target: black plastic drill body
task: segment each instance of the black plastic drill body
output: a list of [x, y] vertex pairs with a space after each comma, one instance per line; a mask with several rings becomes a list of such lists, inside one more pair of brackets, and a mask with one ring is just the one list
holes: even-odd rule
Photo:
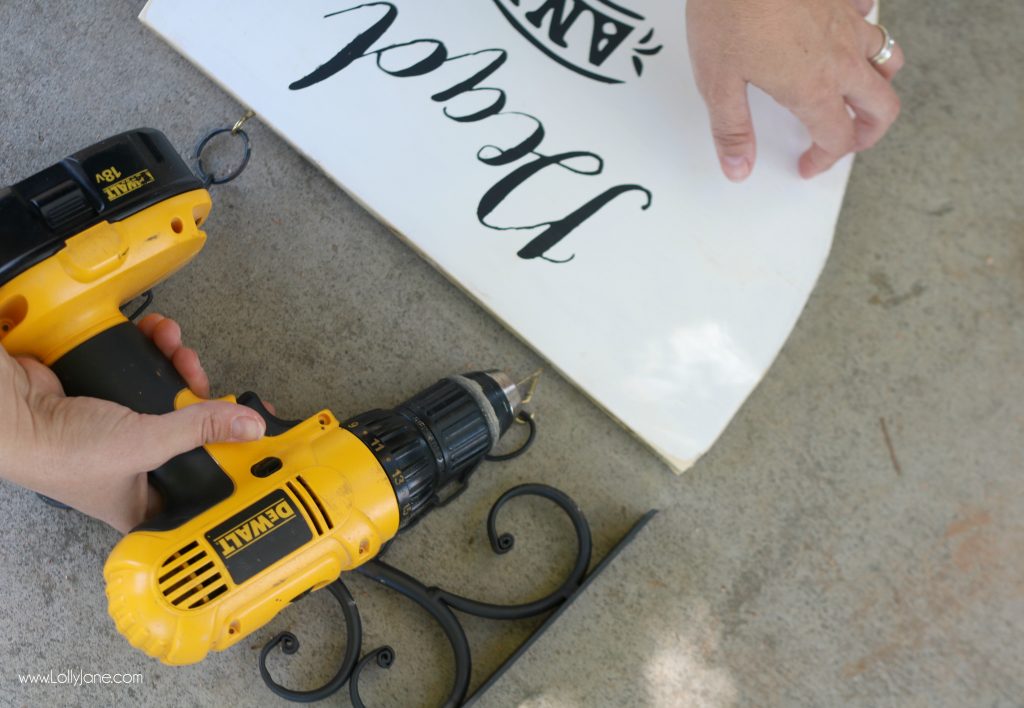
[[385, 470], [395, 491], [400, 513], [400, 530], [406, 530], [433, 507], [446, 504], [464, 489], [467, 479], [512, 423], [514, 414], [507, 398], [496, 382], [487, 373], [475, 372], [468, 375], [443, 379], [391, 410], [373, 409], [341, 423], [364, 442]]

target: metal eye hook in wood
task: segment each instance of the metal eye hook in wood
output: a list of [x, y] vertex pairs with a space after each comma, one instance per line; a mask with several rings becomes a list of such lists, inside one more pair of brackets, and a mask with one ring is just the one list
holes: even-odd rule
[[255, 113], [251, 110], [247, 110], [239, 120], [235, 122], [231, 129], [231, 134], [235, 135], [241, 130], [243, 125], [251, 118], [255, 116]]

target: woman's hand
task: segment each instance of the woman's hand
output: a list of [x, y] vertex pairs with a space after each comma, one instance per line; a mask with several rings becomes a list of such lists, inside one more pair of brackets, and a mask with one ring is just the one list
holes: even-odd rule
[[708, 106], [712, 132], [723, 171], [732, 181], [742, 181], [751, 173], [756, 157], [756, 142], [747, 99], [747, 83], [755, 84], [794, 114], [809, 129], [813, 144], [799, 159], [799, 172], [805, 179], [826, 170], [844, 155], [871, 147], [882, 137], [899, 114], [900, 102], [889, 81], [905, 62], [898, 45], [889, 61], [877, 66], [868, 61], [883, 47], [883, 32], [863, 18], [872, 8], [872, 0], [687, 0], [687, 28], [689, 49], [697, 85]]
[[[54, 372], [30, 358], [13, 358], [0, 346], [0, 476], [69, 505], [124, 532], [141, 523], [158, 499], [147, 483], [146, 473], [181, 453], [212, 442], [252, 441], [261, 437], [266, 429], [262, 418], [250, 408], [212, 400], [160, 416], [138, 414], [118, 404], [93, 398], [66, 397]], [[152, 313], [139, 322], [139, 327], [172, 362], [196, 396], [209, 397], [209, 382], [194, 351], [183, 346], [180, 328], [174, 321]]]

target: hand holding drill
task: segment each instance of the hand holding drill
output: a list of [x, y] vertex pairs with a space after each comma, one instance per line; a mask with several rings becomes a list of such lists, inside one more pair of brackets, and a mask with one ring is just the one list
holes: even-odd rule
[[[73, 507], [125, 533], [156, 511], [160, 500], [147, 482], [146, 474], [177, 455], [209, 443], [257, 440], [265, 430], [264, 420], [251, 408], [221, 401], [211, 401], [159, 416], [140, 414], [112, 402], [86, 397], [66, 397], [56, 374], [38, 361], [28, 357], [12, 357], [0, 346], [0, 477], [11, 481]], [[153, 313], [140, 320], [139, 329], [155, 343], [198, 397], [209, 398], [209, 382], [194, 350], [183, 346], [180, 327], [174, 321]]]

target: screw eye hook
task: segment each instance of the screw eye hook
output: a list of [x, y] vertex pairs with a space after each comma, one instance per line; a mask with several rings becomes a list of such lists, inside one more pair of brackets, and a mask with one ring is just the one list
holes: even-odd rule
[[251, 110], [246, 110], [242, 117], [233, 125], [230, 131], [232, 135], [236, 135], [242, 128], [243, 125], [251, 118], [255, 116], [255, 113]]

